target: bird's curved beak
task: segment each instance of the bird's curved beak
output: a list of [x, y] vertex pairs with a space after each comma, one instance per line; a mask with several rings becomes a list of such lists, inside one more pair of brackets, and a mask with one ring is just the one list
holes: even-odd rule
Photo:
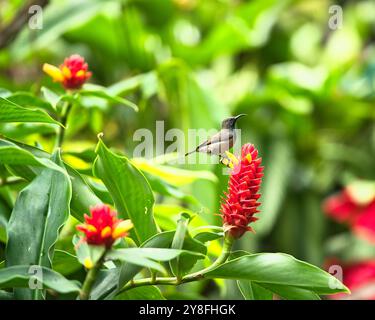
[[236, 116], [235, 117], [236, 121], [237, 120], [241, 117], [243, 116], [247, 116], [247, 114], [240, 114]]

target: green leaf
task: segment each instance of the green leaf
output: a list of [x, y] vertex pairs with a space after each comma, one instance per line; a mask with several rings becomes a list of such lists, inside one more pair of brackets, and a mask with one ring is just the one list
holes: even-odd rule
[[177, 223], [179, 219], [181, 212], [187, 213], [190, 217], [189, 227], [198, 227], [206, 225], [208, 219], [212, 216], [204, 216], [203, 213], [196, 214], [195, 212], [179, 205], [171, 204], [156, 204], [154, 207], [154, 216], [158, 226], [162, 229], [166, 231], [167, 230], [175, 230], [177, 226]]
[[[91, 296], [92, 299], [110, 299], [115, 296], [119, 289], [120, 289], [129, 281], [133, 278], [142, 270], [142, 266], [140, 266], [124, 262], [121, 267], [115, 269], [107, 270], [99, 274], [99, 277], [102, 277], [100, 282], [98, 281], [98, 285], [93, 288]], [[141, 246], [143, 248], [169, 248], [172, 242], [174, 235], [174, 231], [168, 231], [159, 233], [153, 236], [149, 239], [144, 242]]]
[[0, 97], [0, 122], [35, 122], [57, 124], [61, 126], [62, 124], [55, 120], [43, 111], [37, 109], [33, 109], [25, 108], [19, 105], [14, 103], [7, 99]]
[[180, 186], [192, 183], [197, 180], [206, 180], [217, 183], [217, 177], [213, 173], [209, 171], [199, 170], [189, 170], [177, 168], [170, 166], [162, 165], [154, 163], [152, 161], [141, 158], [133, 158], [131, 161], [136, 167], [142, 171], [160, 178], [170, 184], [176, 186]]
[[153, 191], [162, 195], [172, 197], [179, 200], [198, 206], [199, 204], [198, 200], [193, 196], [185, 193], [178, 188], [168, 183], [162, 179], [158, 177], [148, 173], [146, 171], [142, 171], [150, 185]]
[[201, 254], [201, 256], [193, 257], [182, 256], [178, 257], [170, 262], [171, 269], [174, 274], [179, 277], [189, 272], [194, 266], [198, 259], [203, 259], [207, 252], [207, 248], [199, 241], [191, 237], [188, 231], [188, 225], [190, 221], [190, 217], [187, 213], [183, 213], [178, 221], [177, 228], [172, 241], [171, 248], [178, 249], [182, 249], [199, 253]]
[[273, 292], [282, 298], [289, 300], [320, 300], [320, 299], [319, 295], [309, 290], [307, 290], [295, 287], [289, 286], [275, 285], [277, 284], [274, 284], [262, 283], [258, 285]]
[[[311, 291], [295, 287], [273, 284], [256, 282], [245, 280], [238, 280], [237, 284], [241, 293], [245, 299], [250, 300], [272, 300], [273, 296], [272, 293], [276, 294], [282, 298], [290, 300], [319, 300], [320, 298], [317, 294]], [[249, 253], [242, 250], [231, 252], [230, 259], [231, 260], [244, 256], [249, 255]]]
[[165, 300], [159, 288], [155, 286], [147, 286], [143, 287], [140, 287], [131, 289], [124, 292], [118, 295], [113, 299], [118, 300]]
[[[188, 230], [188, 226], [190, 217], [186, 214], [181, 214], [177, 224], [177, 226], [173, 239], [171, 246], [172, 249], [182, 249], [183, 247], [185, 238]], [[182, 273], [181, 271], [179, 257], [178, 257], [174, 260], [170, 261], [170, 266], [172, 271], [175, 276], [180, 277]]]
[[38, 134], [48, 136], [50, 137], [56, 135], [56, 128], [50, 124], [36, 123], [6, 123], [1, 126], [1, 130], [4, 135], [8, 138], [19, 139], [26, 138], [26, 139], [31, 137], [29, 136]]
[[[60, 171], [48, 169], [44, 169], [27, 187], [20, 192], [17, 199], [10, 219], [8, 225], [8, 241], [6, 251], [6, 256], [7, 266], [24, 265], [35, 265], [51, 267], [53, 256], [53, 247], [57, 240], [59, 231], [69, 215], [70, 208], [69, 208], [72, 191], [70, 181], [66, 173]], [[24, 298], [37, 298], [37, 290], [33, 293], [29, 290], [16, 293], [16, 296]], [[53, 154], [53, 161], [63, 168], [63, 164], [58, 153]]]
[[52, 106], [53, 110], [56, 110], [58, 102], [60, 101], [60, 96], [56, 94], [56, 93], [45, 87], [43, 87], [42, 86], [41, 91], [46, 101]]
[[37, 280], [43, 284], [47, 288], [51, 289], [60, 293], [70, 293], [79, 292], [80, 289], [77, 284], [73, 282], [68, 280], [58, 273], [48, 268], [39, 266], [40, 272], [36, 272], [28, 265], [19, 265], [5, 268], [0, 270], [0, 288], [29, 288], [29, 284], [30, 278], [33, 282]]
[[6, 98], [12, 94], [12, 92], [4, 88], [0, 88], [0, 97]]
[[137, 90], [137, 89], [141, 89], [141, 92], [144, 99], [148, 99], [157, 93], [158, 86], [156, 73], [152, 70], [151, 72], [140, 74], [113, 84], [107, 88], [107, 92], [112, 95], [116, 95], [117, 96], [131, 93]]
[[[71, 205], [72, 215], [80, 221], [83, 221], [83, 214], [89, 212], [89, 207], [101, 203], [100, 199], [95, 194], [88, 185], [82, 176], [74, 169], [65, 163], [66, 170], [70, 177], [72, 186], [72, 194]], [[16, 165], [10, 156], [6, 160], [7, 166], [14, 175], [19, 176], [29, 181], [31, 181], [36, 176], [40, 174], [43, 168], [38, 165], [34, 165], [30, 163], [30, 165], [20, 164]], [[11, 140], [11, 141], [0, 139], [0, 146], [16, 146], [27, 152], [31, 153], [35, 157], [37, 157], [37, 162], [42, 161], [42, 162], [47, 161], [48, 165], [52, 164], [57, 169], [61, 169], [48, 159], [50, 154], [37, 148]], [[12, 150], [12, 153], [17, 154], [18, 150]], [[20, 162], [25, 161], [22, 158]], [[31, 160], [33, 164], [36, 161]]]
[[49, 159], [43, 158], [39, 158], [35, 156], [30, 152], [21, 148], [14, 144], [10, 142], [4, 140], [0, 140], [0, 163], [4, 164], [17, 165], [21, 165], [40, 166], [49, 168], [64, 173], [63, 169], [55, 163]]
[[194, 236], [194, 240], [195, 239], [203, 243], [204, 243], [222, 238], [224, 236], [224, 232], [223, 231], [219, 232], [211, 232], [205, 231], [203, 232], [198, 233]]
[[256, 283], [249, 281], [239, 280], [241, 281], [237, 281], [237, 284], [240, 291], [246, 300], [272, 300], [273, 296], [272, 292], [264, 288]]
[[132, 264], [153, 269], [162, 272], [166, 271], [161, 265], [154, 261], [168, 261], [174, 259], [179, 256], [182, 255], [197, 256], [202, 255], [198, 253], [185, 250], [170, 249], [150, 248], [129, 248], [127, 249], [120, 249], [114, 250], [108, 253], [106, 257], [109, 259], [125, 261]]
[[131, 164], [126, 157], [117, 155], [110, 151], [100, 138], [96, 149], [97, 157], [94, 164], [94, 175], [101, 179], [106, 186], [112, 197], [121, 218], [130, 219], [134, 225], [133, 232], [135, 236], [134, 240], [139, 244], [145, 241], [157, 232], [157, 228], [154, 220], [153, 213], [154, 197], [150, 186], [141, 172]]
[[68, 275], [78, 270], [82, 267], [80, 263], [77, 261], [77, 257], [63, 250], [55, 250], [53, 260], [52, 262], [53, 270], [63, 275]]
[[0, 300], [14, 300], [14, 296], [12, 292], [8, 292], [6, 291], [0, 290]]
[[315, 292], [318, 294], [330, 294], [340, 292], [349, 292], [349, 289], [344, 286], [341, 282], [331, 275], [317, 267], [296, 259], [290, 255], [278, 253], [261, 253], [263, 254], [246, 255], [230, 261], [205, 274], [206, 278], [218, 278], [244, 280], [249, 280], [261, 284], [265, 284], [285, 286], [290, 286]]
[[56, 111], [54, 107], [49, 103], [35, 96], [28, 92], [17, 92], [6, 98], [8, 100], [14, 103], [23, 107], [32, 108], [39, 108], [53, 113]]
[[87, 84], [80, 90], [79, 94], [83, 96], [92, 96], [102, 98], [110, 102], [115, 103], [121, 104], [125, 106], [127, 106], [131, 108], [135, 111], [139, 111], [137, 105], [130, 101], [124, 98], [114, 95], [107, 91], [105, 87], [98, 86], [98, 85]]

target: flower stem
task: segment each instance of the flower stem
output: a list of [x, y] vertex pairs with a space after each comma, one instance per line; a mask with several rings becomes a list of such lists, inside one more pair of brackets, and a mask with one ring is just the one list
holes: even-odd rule
[[220, 255], [215, 261], [213, 264], [206, 268], [197, 272], [187, 275], [183, 277], [182, 281], [188, 282], [196, 280], [204, 277], [204, 274], [214, 269], [225, 262], [228, 258], [231, 252], [231, 249], [233, 244], [234, 238], [232, 237], [228, 234], [226, 234], [224, 238], [223, 250], [222, 251]]
[[88, 272], [79, 295], [80, 300], [87, 300], [89, 299], [92, 288], [96, 280], [98, 273], [100, 269], [103, 264], [107, 250], [106, 250], [93, 267]]
[[66, 102], [66, 103], [62, 111], [61, 122], [61, 124], [65, 127], [60, 127], [57, 136], [57, 142], [56, 144], [59, 149], [62, 146], [64, 139], [67, 121], [69, 114], [71, 110], [72, 106], [71, 102]]
[[151, 285], [179, 285], [185, 283], [196, 281], [204, 279], [205, 274], [214, 269], [225, 262], [228, 258], [231, 252], [231, 249], [233, 244], [234, 238], [227, 234], [224, 238], [223, 250], [220, 255], [213, 264], [206, 268], [194, 273], [186, 275], [180, 279], [176, 277], [155, 277], [147, 278], [136, 280], [132, 280], [121, 289], [119, 293], [129, 290], [136, 287]]

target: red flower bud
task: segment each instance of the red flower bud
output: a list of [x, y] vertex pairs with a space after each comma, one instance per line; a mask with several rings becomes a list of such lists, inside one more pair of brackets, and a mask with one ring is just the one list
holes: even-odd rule
[[252, 231], [252, 228], [247, 225], [259, 219], [253, 216], [258, 212], [257, 207], [261, 204], [257, 201], [260, 197], [259, 190], [264, 167], [261, 164], [262, 159], [258, 157], [258, 150], [251, 144], [245, 144], [242, 148], [241, 159], [233, 162], [233, 168], [230, 176], [228, 190], [225, 194], [221, 207], [221, 214], [223, 219], [224, 231], [229, 233], [232, 237], [237, 238], [241, 237], [246, 231]]
[[130, 220], [125, 220], [117, 219], [117, 212], [113, 210], [108, 206], [103, 204], [101, 204], [94, 207], [90, 208], [91, 213], [91, 217], [85, 214], [84, 217], [86, 223], [77, 226], [77, 230], [82, 231], [85, 235], [83, 240], [89, 244], [96, 245], [104, 245], [107, 247], [111, 247], [115, 240], [119, 238], [127, 236], [127, 232], [133, 227], [133, 225]]
[[77, 89], [81, 88], [84, 83], [91, 77], [91, 72], [88, 71], [88, 66], [84, 59], [80, 55], [74, 54], [64, 60], [64, 62], [59, 68], [55, 66], [45, 63], [43, 66], [43, 71], [52, 77], [55, 82], [61, 82], [65, 89]]

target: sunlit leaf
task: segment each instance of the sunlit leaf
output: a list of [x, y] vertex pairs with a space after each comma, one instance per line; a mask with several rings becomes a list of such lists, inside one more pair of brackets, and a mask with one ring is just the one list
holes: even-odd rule
[[154, 220], [153, 213], [154, 198], [150, 186], [145, 178], [139, 170], [131, 164], [125, 156], [120, 156], [113, 153], [106, 147], [100, 138], [96, 149], [97, 155], [94, 166], [94, 174], [104, 182], [114, 201], [120, 217], [130, 219], [134, 225], [133, 233], [140, 244], [158, 231]]
[[56, 124], [61, 125], [58, 121], [55, 120], [45, 112], [38, 109], [32, 109], [23, 107], [9, 100], [0, 97], [0, 122], [36, 122]]

